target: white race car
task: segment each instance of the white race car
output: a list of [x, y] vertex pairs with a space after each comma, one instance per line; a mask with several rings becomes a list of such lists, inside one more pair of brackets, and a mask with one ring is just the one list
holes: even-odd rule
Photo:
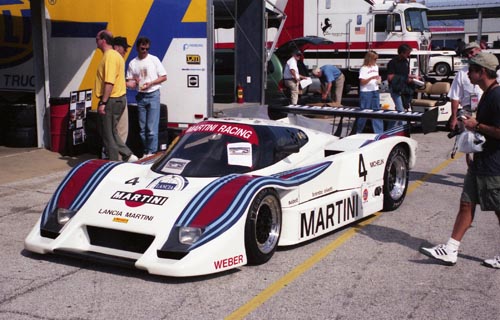
[[133, 266], [153, 274], [169, 276], [193, 276], [221, 272], [247, 264], [262, 264], [270, 259], [278, 246], [294, 245], [317, 237], [382, 210], [394, 210], [402, 204], [407, 190], [410, 169], [415, 163], [416, 141], [403, 135], [403, 127], [397, 127], [380, 135], [372, 134], [351, 135], [343, 138], [282, 121], [255, 119], [231, 118], [227, 119], [209, 119], [188, 128], [174, 147], [152, 161], [130, 163], [90, 160], [72, 169], [60, 184], [38, 221], [25, 240], [25, 249], [42, 254], [53, 253]]

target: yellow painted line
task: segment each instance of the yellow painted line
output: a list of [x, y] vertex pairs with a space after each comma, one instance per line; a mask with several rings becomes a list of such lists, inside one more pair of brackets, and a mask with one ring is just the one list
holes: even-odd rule
[[431, 177], [439, 172], [449, 165], [454, 161], [459, 159], [465, 154], [461, 153], [457, 153], [454, 159], [448, 159], [433, 169], [419, 180], [416, 181], [410, 185], [408, 189], [407, 194], [411, 194], [413, 191], [419, 187], [427, 180]]
[[[337, 238], [308, 259], [268, 287], [244, 305], [225, 318], [227, 320], [238, 319], [242, 319], [260, 306], [281, 290], [330, 254], [334, 250], [351, 238], [363, 228], [377, 219], [382, 214], [381, 212], [377, 212], [370, 217], [356, 224], [347, 230]], [[408, 189], [407, 195], [411, 194], [416, 189], [432, 176], [445, 168], [452, 162], [459, 159], [464, 154], [458, 153], [454, 159], [448, 159], [432, 170], [420, 179], [411, 184]]]

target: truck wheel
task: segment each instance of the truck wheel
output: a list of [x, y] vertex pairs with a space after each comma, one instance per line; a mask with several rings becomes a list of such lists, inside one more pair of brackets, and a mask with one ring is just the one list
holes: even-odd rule
[[409, 166], [408, 155], [405, 149], [401, 146], [396, 146], [391, 152], [387, 161], [384, 174], [384, 184], [383, 188], [384, 194], [384, 198], [383, 211], [391, 211], [396, 209], [403, 203], [407, 190], [409, 178]]
[[248, 263], [255, 265], [262, 264], [268, 261], [274, 253], [277, 247], [281, 232], [281, 220], [282, 216], [281, 205], [277, 192], [273, 189], [268, 188], [260, 191], [253, 200], [247, 216], [245, 228], [245, 244]]
[[439, 76], [444, 76], [449, 75], [451, 71], [451, 67], [447, 63], [441, 62], [442, 63], [437, 63], [434, 68], [435, 73]]

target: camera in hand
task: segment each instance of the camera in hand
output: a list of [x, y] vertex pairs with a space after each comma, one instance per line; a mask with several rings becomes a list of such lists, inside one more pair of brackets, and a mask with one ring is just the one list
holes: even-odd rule
[[[453, 130], [448, 133], [447, 137], [451, 139], [452, 138], [461, 133], [464, 130], [460, 128], [462, 127], [463, 129], [463, 125], [457, 125]], [[466, 116], [466, 111], [462, 109], [459, 109], [457, 112], [457, 120], [460, 121], [461, 121], [468, 118]]]

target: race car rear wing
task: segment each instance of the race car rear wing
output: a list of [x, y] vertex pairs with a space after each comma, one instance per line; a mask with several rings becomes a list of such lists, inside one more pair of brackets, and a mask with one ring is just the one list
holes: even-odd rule
[[400, 112], [392, 110], [380, 110], [376, 111], [369, 109], [361, 109], [357, 107], [334, 107], [326, 105], [322, 106], [294, 105], [288, 106], [277, 106], [269, 107], [270, 113], [277, 114], [298, 114], [310, 116], [323, 116], [332, 117], [333, 125], [332, 134], [341, 137], [343, 129], [347, 126], [346, 130], [351, 129], [351, 134], [355, 131], [356, 119], [361, 118], [391, 120], [408, 122], [405, 127], [408, 131], [407, 134], [409, 135], [412, 122], [421, 123], [422, 132], [425, 134], [436, 130], [439, 108], [434, 108], [426, 112], [416, 112], [408, 111]]

